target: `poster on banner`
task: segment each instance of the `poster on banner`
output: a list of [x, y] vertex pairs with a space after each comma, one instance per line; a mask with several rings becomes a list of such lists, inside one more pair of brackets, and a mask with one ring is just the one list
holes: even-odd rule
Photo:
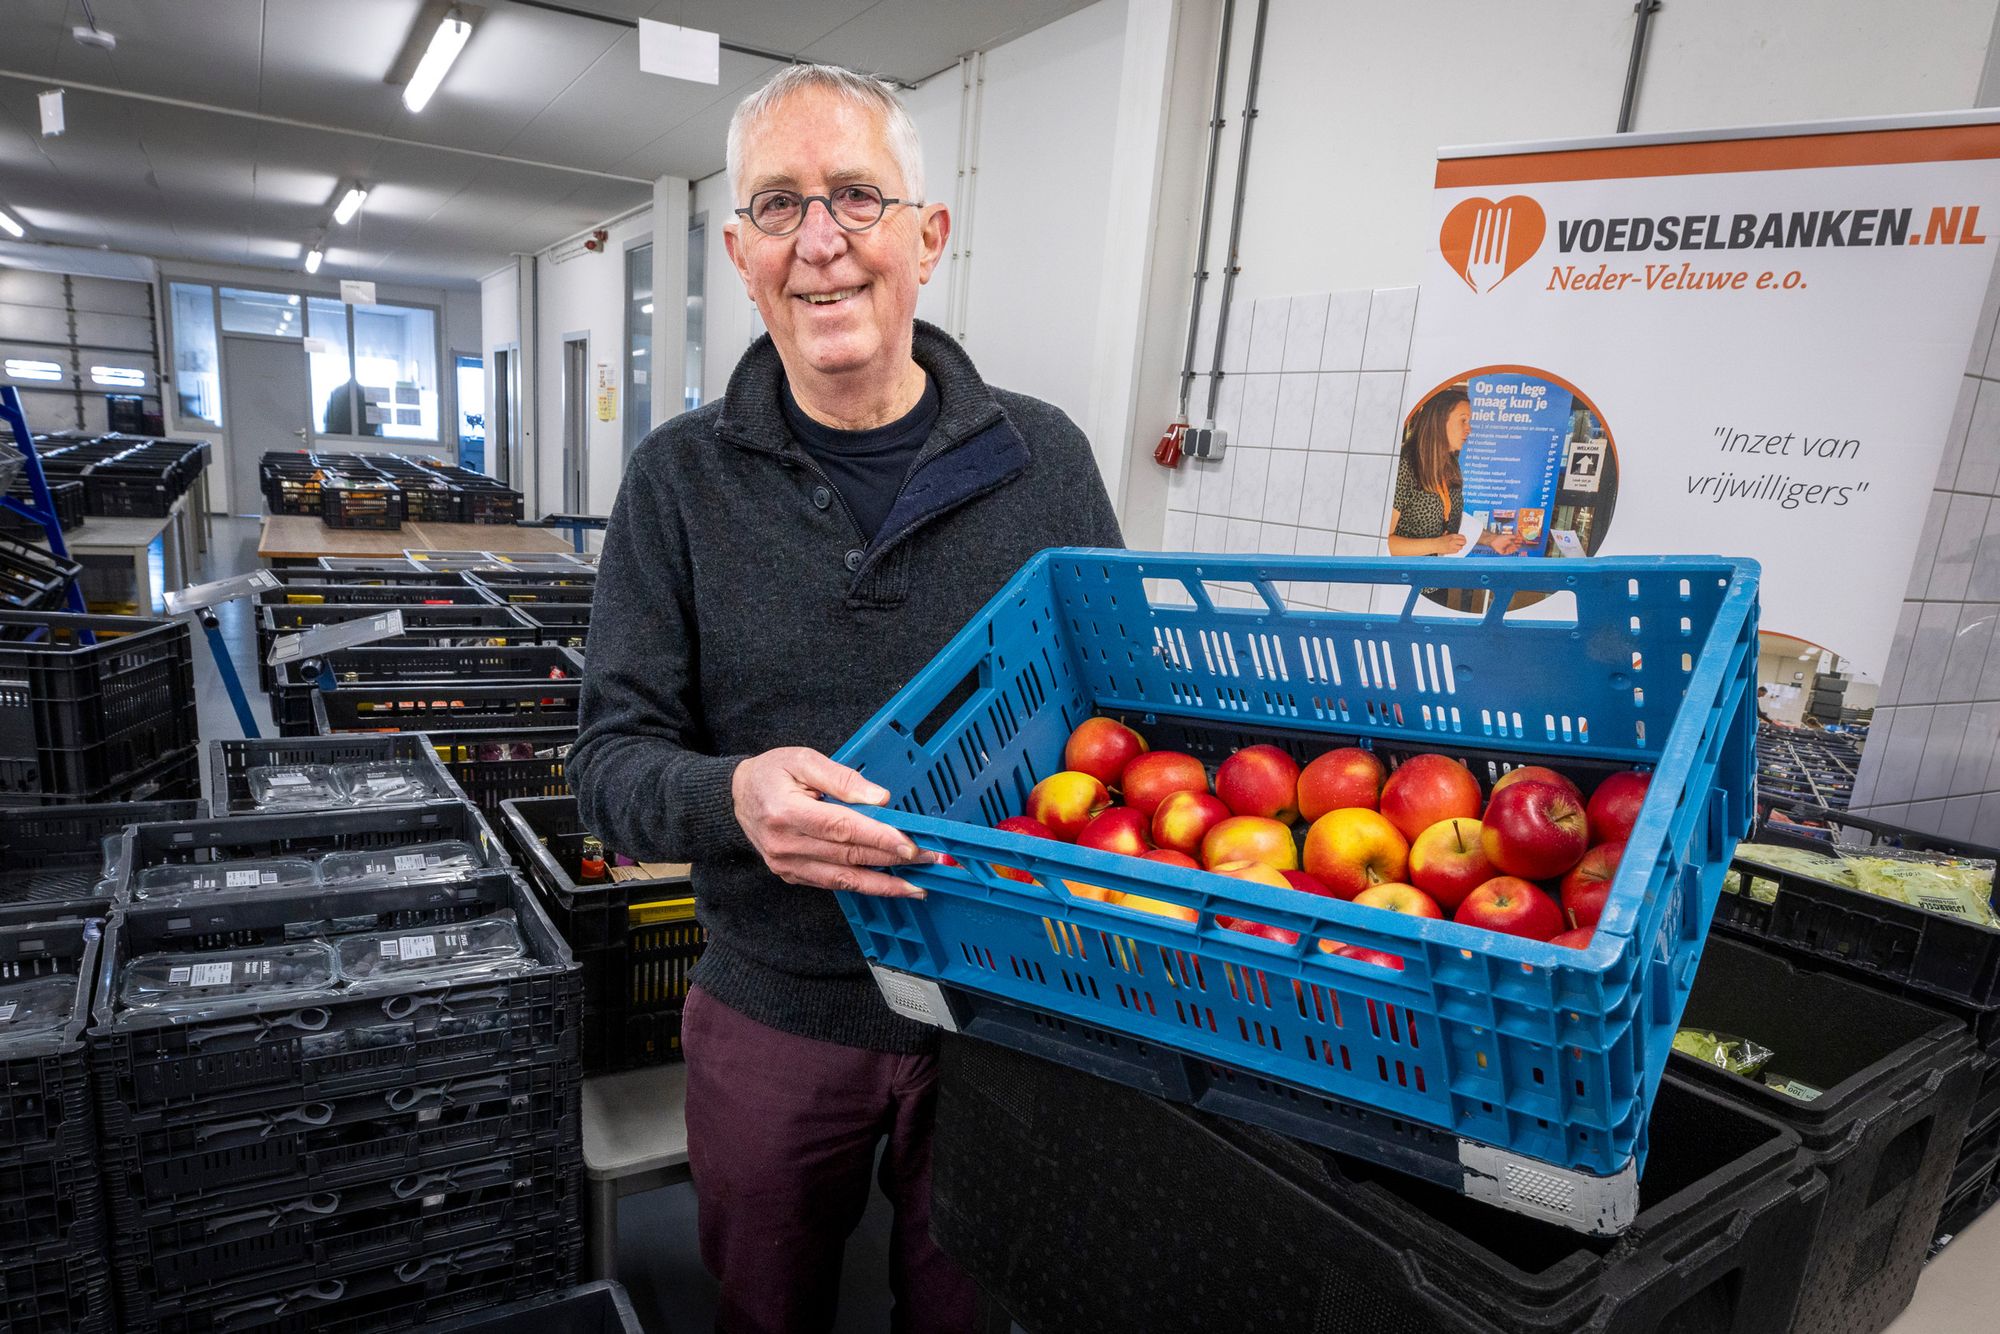
[[[1984, 111], [1878, 120], [1441, 151], [1399, 468], [1398, 536], [1427, 537], [1472, 509], [1490, 515], [1478, 555], [1729, 554], [1761, 562], [1763, 629], [1835, 655], [1847, 673], [1878, 679], [1886, 661], [2000, 234], [2000, 113]], [[1452, 436], [1423, 430], [1427, 406], [1472, 408], [1451, 464], [1425, 463], [1423, 442]], [[1406, 481], [1418, 475], [1457, 483], [1451, 507], [1426, 501]]]

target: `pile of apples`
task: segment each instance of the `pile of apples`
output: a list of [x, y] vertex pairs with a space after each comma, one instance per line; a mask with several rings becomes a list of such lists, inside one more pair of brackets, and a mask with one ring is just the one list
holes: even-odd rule
[[[1487, 795], [1466, 765], [1444, 754], [1417, 754], [1390, 772], [1371, 751], [1353, 747], [1329, 750], [1301, 768], [1286, 752], [1272, 745], [1245, 746], [1221, 762], [1211, 786], [1204, 764], [1187, 753], [1151, 750], [1139, 734], [1113, 718], [1094, 717], [1076, 728], [1065, 745], [1064, 768], [1033, 787], [1023, 815], [1001, 821], [995, 828], [1431, 919], [1441, 919], [1579, 949], [1589, 944], [1647, 789], [1647, 774], [1621, 771], [1604, 778], [1587, 799], [1569, 779], [1546, 767], [1525, 764], [1503, 774]], [[1194, 909], [1067, 880], [1071, 894], [1193, 922]], [[1402, 959], [1377, 950], [1320, 939], [1320, 950], [1400, 970]], [[1298, 933], [1246, 919], [1218, 916], [1220, 926], [1292, 945]], [[1033, 880], [1023, 869], [995, 866], [998, 875], [1020, 881]]]

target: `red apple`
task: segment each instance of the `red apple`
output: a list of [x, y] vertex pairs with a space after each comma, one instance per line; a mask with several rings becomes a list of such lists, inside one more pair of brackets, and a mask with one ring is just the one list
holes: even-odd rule
[[1299, 766], [1286, 752], [1272, 745], [1252, 745], [1233, 753], [1219, 765], [1214, 785], [1215, 793], [1236, 815], [1270, 818], [1288, 824], [1298, 817], [1297, 785], [1300, 775]]
[[[1224, 864], [1213, 868], [1217, 874], [1278, 888], [1288, 887], [1282, 874], [1258, 862], [1245, 861]], [[1281, 944], [1290, 945], [1298, 941], [1298, 933], [1287, 929], [1236, 917], [1225, 917], [1218, 914], [1217, 923], [1225, 928], [1263, 937]]]
[[1519, 781], [1539, 781], [1548, 782], [1565, 789], [1581, 804], [1583, 800], [1581, 792], [1572, 781], [1552, 769], [1537, 765], [1521, 765], [1509, 770], [1494, 782], [1490, 796]]
[[1209, 792], [1209, 786], [1205, 769], [1199, 760], [1182, 752], [1168, 751], [1148, 751], [1129, 762], [1121, 776], [1121, 791], [1125, 804], [1150, 818], [1164, 799], [1176, 791]]
[[1202, 870], [1200, 863], [1194, 858], [1176, 850], [1162, 848], [1143, 854], [1143, 860], [1189, 869]]
[[1535, 880], [1561, 877], [1579, 862], [1589, 845], [1589, 831], [1584, 810], [1566, 791], [1552, 784], [1529, 780], [1511, 785], [1493, 797], [1482, 820], [1482, 846], [1490, 863], [1504, 874]]
[[1356, 895], [1353, 902], [1359, 905], [1379, 908], [1409, 916], [1431, 919], [1441, 919], [1443, 914], [1438, 904], [1423, 892], [1407, 884], [1391, 883], [1373, 886]]
[[1591, 832], [1597, 842], [1626, 842], [1639, 815], [1649, 783], [1649, 774], [1628, 771], [1611, 774], [1601, 781], [1590, 797], [1587, 811]]
[[1158, 899], [1117, 892], [1111, 892], [1105, 896], [1105, 901], [1114, 905], [1190, 923], [1197, 921], [1199, 914], [1195, 909]]
[[1356, 747], [1343, 747], [1319, 755], [1305, 767], [1298, 779], [1298, 808], [1301, 817], [1310, 823], [1331, 810], [1349, 808], [1378, 809], [1380, 791], [1386, 774], [1385, 767], [1373, 752]]
[[[1040, 821], [1027, 816], [1015, 816], [1002, 821], [994, 826], [995, 830], [1020, 834], [1031, 837], [1055, 840], [1055, 834]], [[1003, 878], [1020, 882], [1036, 883], [1033, 876], [1026, 871], [1018, 868], [1003, 866], [996, 863], [991, 865], [996, 874]]]
[[1562, 932], [1551, 938], [1548, 943], [1574, 949], [1583, 949], [1588, 947], [1595, 933], [1594, 927], [1581, 927]]
[[1137, 812], [1123, 807], [1112, 807], [1095, 816], [1076, 837], [1076, 845], [1139, 858], [1152, 849], [1147, 820]]
[[1380, 796], [1379, 810], [1409, 841], [1440, 820], [1480, 817], [1480, 786], [1468, 768], [1458, 761], [1439, 754], [1421, 754], [1406, 761], [1390, 774]]
[[1344, 945], [1332, 951], [1336, 956], [1355, 960], [1399, 971], [1403, 971], [1404, 963], [1401, 957], [1367, 947], [1355, 945]]
[[1205, 792], [1181, 791], [1170, 794], [1154, 809], [1151, 826], [1152, 839], [1158, 846], [1193, 855], [1199, 852], [1203, 839], [1214, 826], [1231, 816], [1231, 810], [1220, 799]]
[[1561, 913], [1554, 900], [1536, 886], [1518, 877], [1505, 875], [1494, 878], [1472, 892], [1454, 913], [1453, 921], [1502, 933], [1544, 941], [1550, 940], [1564, 929]]
[[1260, 862], [1276, 871], [1298, 868], [1299, 864], [1297, 845], [1289, 826], [1274, 819], [1252, 816], [1233, 816], [1214, 825], [1202, 840], [1201, 859], [1212, 870], [1228, 863], [1248, 861]]
[[1104, 784], [1095, 777], [1080, 772], [1062, 771], [1045, 778], [1030, 791], [1026, 804], [1026, 814], [1042, 823], [1061, 841], [1073, 842], [1089, 822], [1111, 805], [1111, 798]]
[[1065, 770], [1088, 773], [1111, 788], [1117, 788], [1123, 771], [1131, 760], [1148, 749], [1146, 742], [1138, 733], [1113, 718], [1094, 717], [1086, 720], [1073, 731], [1065, 746], [1063, 761]]
[[1423, 831], [1411, 845], [1409, 860], [1409, 880], [1447, 910], [1455, 909], [1471, 891], [1498, 873], [1483, 851], [1481, 821], [1456, 818], [1438, 822]]
[[1333, 810], [1313, 823], [1305, 840], [1304, 869], [1324, 882], [1335, 897], [1349, 900], [1374, 884], [1406, 881], [1409, 845], [1394, 825], [1379, 813], [1359, 808]]
[[1288, 869], [1280, 872], [1291, 888], [1296, 891], [1326, 897], [1338, 897], [1329, 886], [1317, 877], [1305, 871]]
[[1594, 929], [1600, 918], [1625, 846], [1623, 842], [1600, 844], [1590, 849], [1561, 882], [1560, 899], [1566, 919], [1573, 927]]

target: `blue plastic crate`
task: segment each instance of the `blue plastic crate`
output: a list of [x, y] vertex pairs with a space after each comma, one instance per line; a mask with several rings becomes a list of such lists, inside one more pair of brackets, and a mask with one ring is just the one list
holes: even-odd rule
[[[1646, 1122], [1732, 851], [1752, 816], [1758, 565], [1720, 558], [1411, 560], [1265, 558], [1059, 549], [1036, 556], [837, 756], [894, 794], [884, 819], [960, 863], [901, 872], [929, 892], [923, 901], [841, 895], [843, 909], [870, 962], [1442, 1130], [1469, 1141], [1596, 1176], [1628, 1176], [1644, 1165]], [[1532, 760], [1582, 773], [1650, 766], [1654, 778], [1592, 946], [1583, 952], [991, 830], [1055, 769], [1070, 730], [1096, 712], [1174, 733], [1177, 749], [1207, 729], [1225, 740], [1209, 760], [1254, 737], [1289, 744], [1296, 755], [1358, 740], [1391, 759], [1437, 749], [1498, 769]], [[1193, 924], [1069, 895], [1065, 877], [1198, 910]], [[1366, 585], [1376, 612], [1327, 612], [1299, 605], [1317, 584]], [[1400, 955], [1402, 972], [1319, 952], [1324, 937]], [[1292, 947], [1217, 927], [1218, 912], [1297, 930]], [[1446, 585], [1487, 593], [1485, 613], [1450, 612], [1420, 593]], [[1037, 884], [999, 878], [993, 863], [1028, 869]]]

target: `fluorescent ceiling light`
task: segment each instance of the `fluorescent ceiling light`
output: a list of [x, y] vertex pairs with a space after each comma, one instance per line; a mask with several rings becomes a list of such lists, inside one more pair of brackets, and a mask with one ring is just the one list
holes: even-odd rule
[[132, 387], [145, 387], [146, 377], [142, 370], [122, 367], [95, 365], [90, 368], [91, 380], [97, 384], [107, 386]]
[[323, 260], [323, 250], [314, 247], [306, 256], [304, 262], [305, 271], [309, 274], [317, 273]]
[[652, 314], [654, 310], [654, 306], [652, 302], [648, 301], [642, 305], [641, 312], [648, 315]]
[[6, 376], [17, 379], [47, 381], [60, 381], [63, 377], [62, 367], [56, 363], [36, 360], [8, 359], [3, 363]]
[[0, 211], [0, 229], [17, 239], [25, 236], [25, 231], [22, 225], [5, 211]]
[[348, 190], [336, 207], [333, 216], [333, 221], [338, 225], [346, 225], [361, 209], [369, 192], [357, 185]]
[[293, 307], [297, 307], [301, 301], [297, 294], [289, 294], [286, 298], [287, 304]]
[[452, 11], [443, 18], [403, 93], [403, 101], [410, 112], [420, 112], [428, 103], [469, 38], [473, 26]]

